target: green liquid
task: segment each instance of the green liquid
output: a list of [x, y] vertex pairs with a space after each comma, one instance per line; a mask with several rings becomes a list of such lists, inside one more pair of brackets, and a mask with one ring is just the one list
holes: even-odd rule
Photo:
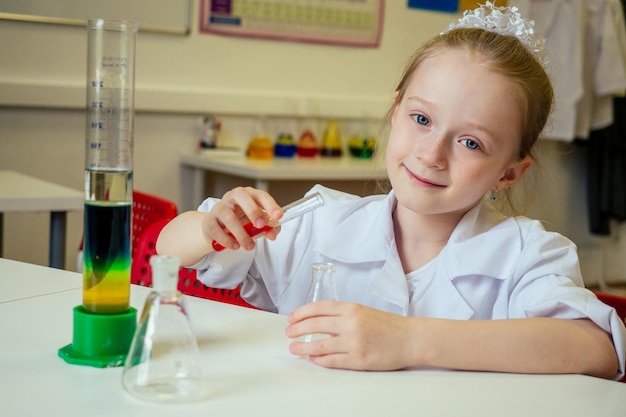
[[132, 187], [127, 186], [132, 179], [131, 173], [106, 173], [88, 172], [88, 196], [99, 199], [85, 201], [84, 228], [83, 275], [83, 307], [90, 312], [100, 314], [116, 314], [128, 311], [130, 294], [131, 251]]

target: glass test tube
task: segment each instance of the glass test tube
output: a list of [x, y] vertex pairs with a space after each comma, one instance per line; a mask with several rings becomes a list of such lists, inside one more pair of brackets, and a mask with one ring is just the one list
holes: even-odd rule
[[[260, 228], [255, 227], [252, 222], [248, 222], [243, 225], [249, 236], [254, 237], [259, 237], [265, 232], [286, 222], [324, 205], [324, 198], [317, 192], [295, 201], [283, 207], [282, 206], [283, 216], [277, 221], [270, 219], [266, 225]], [[225, 247], [213, 239], [212, 246], [215, 251], [221, 251], [225, 249]], [[227, 233], [232, 236], [230, 232]]]
[[132, 200], [134, 93], [135, 53], [136, 34], [139, 28], [138, 23], [123, 21], [107, 21], [100, 19], [88, 21], [88, 40], [85, 181], [84, 243], [83, 272], [83, 306], [89, 313], [114, 314], [126, 312], [129, 307], [130, 284]]

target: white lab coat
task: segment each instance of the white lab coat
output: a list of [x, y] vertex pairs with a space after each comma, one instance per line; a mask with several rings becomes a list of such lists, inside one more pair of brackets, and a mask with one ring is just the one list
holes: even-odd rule
[[[319, 191], [326, 201], [324, 206], [284, 224], [276, 240], [258, 239], [255, 251], [226, 251], [209, 254], [195, 265], [200, 280], [211, 287], [233, 288], [242, 283], [241, 296], [252, 304], [265, 310], [286, 314], [304, 303], [311, 277], [311, 264], [318, 262], [333, 262], [336, 266], [335, 280], [339, 300], [358, 303], [401, 315], [457, 319], [499, 319], [532, 317], [589, 318], [612, 335], [619, 356], [620, 368], [623, 374], [626, 354], [626, 330], [615, 310], [598, 301], [593, 293], [584, 288], [575, 245], [560, 234], [545, 231], [540, 222], [522, 217], [507, 217], [498, 212], [488, 203], [481, 204], [469, 211], [461, 220], [440, 254], [428, 264], [408, 275], [404, 273], [396, 248], [391, 217], [396, 201], [394, 193], [361, 198], [317, 185], [310, 192]], [[198, 208], [207, 212], [217, 200], [209, 198]]]

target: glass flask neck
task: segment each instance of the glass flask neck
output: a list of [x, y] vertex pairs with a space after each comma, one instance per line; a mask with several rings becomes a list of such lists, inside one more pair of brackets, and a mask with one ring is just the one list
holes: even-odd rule
[[154, 290], [160, 293], [171, 292], [177, 292], [178, 279], [180, 266], [180, 261], [178, 258], [171, 256], [157, 255], [150, 258], [150, 263], [152, 270], [152, 286]]
[[311, 283], [307, 297], [307, 302], [312, 302], [324, 300], [338, 300], [338, 299], [334, 277], [335, 271], [335, 265], [331, 263], [316, 263], [312, 265], [312, 274]]

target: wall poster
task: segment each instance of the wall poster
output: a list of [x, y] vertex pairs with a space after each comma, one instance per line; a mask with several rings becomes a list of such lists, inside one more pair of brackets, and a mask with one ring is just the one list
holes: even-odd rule
[[[477, 8], [480, 4], [484, 4], [485, 0], [407, 0], [407, 4], [408, 8], [423, 9], [441, 12], [456, 13]], [[507, 5], [507, 0], [490, 0], [498, 7]]]
[[200, 31], [204, 33], [317, 43], [362, 47], [378, 47], [381, 38], [384, 10], [384, 0], [201, 0], [200, 15]]

